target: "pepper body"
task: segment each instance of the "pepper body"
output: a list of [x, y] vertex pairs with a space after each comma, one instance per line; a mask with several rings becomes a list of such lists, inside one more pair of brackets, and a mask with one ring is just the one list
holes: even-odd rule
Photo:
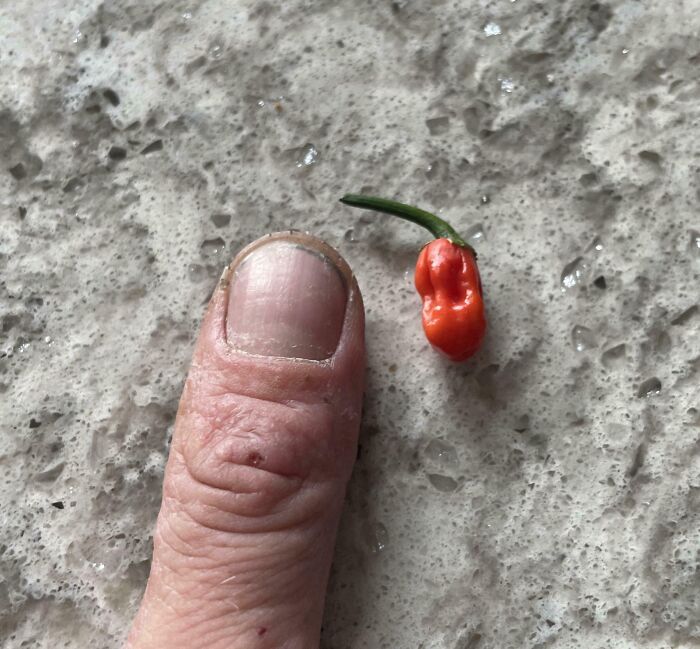
[[423, 301], [422, 322], [425, 334], [431, 344], [453, 361], [464, 361], [477, 351], [483, 340], [486, 330], [486, 322], [480, 277], [474, 253], [471, 248], [454, 243], [446, 238], [438, 238], [424, 246], [419, 256], [415, 273], [415, 286]]
[[425, 334], [432, 346], [454, 361], [464, 361], [476, 353], [484, 338], [487, 326], [485, 317], [481, 282], [474, 249], [448, 223], [436, 215], [419, 208], [387, 199], [357, 194], [347, 194], [339, 200], [346, 205], [390, 214], [419, 225], [428, 230], [435, 238], [421, 250], [415, 272], [415, 285], [423, 300], [422, 321]]

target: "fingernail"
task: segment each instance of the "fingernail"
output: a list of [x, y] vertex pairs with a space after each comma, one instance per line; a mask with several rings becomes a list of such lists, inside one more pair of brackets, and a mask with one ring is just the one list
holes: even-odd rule
[[273, 237], [253, 246], [235, 265], [230, 286], [227, 319], [227, 333], [229, 344], [238, 350], [258, 355], [321, 360], [329, 358], [337, 348], [342, 330], [348, 296], [346, 282], [337, 265], [323, 251], [326, 245], [319, 241], [318, 249], [304, 244], [316, 241], [308, 236], [287, 238]]

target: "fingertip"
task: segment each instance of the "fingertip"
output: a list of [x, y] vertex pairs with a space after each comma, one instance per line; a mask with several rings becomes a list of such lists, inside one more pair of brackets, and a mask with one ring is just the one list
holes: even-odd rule
[[[324, 241], [307, 233], [289, 231], [266, 235], [254, 241], [241, 250], [223, 272], [214, 290], [203, 320], [194, 357], [201, 359], [215, 352], [222, 363], [252, 361], [266, 366], [271, 362], [280, 366], [298, 364], [328, 368], [336, 373], [359, 372], [364, 371], [365, 357], [365, 317], [363, 300], [358, 283], [350, 267], [340, 253]], [[261, 257], [260, 251], [286, 245], [298, 246], [323, 258], [325, 264], [330, 264], [342, 279], [345, 293], [339, 336], [334, 350], [324, 358], [305, 358], [297, 354], [282, 355], [274, 353], [276, 346], [263, 340], [262, 347], [266, 353], [256, 353], [236, 343], [231, 331], [232, 310], [236, 308], [231, 302], [231, 291], [244, 262], [249, 266], [259, 262], [266, 263], [270, 258]], [[279, 281], [294, 281], [299, 278], [278, 277]], [[278, 320], [288, 316], [289, 308], [286, 313], [279, 314]], [[250, 289], [260, 291], [260, 282]], [[325, 335], [324, 327], [319, 327], [318, 334]], [[319, 264], [312, 271], [319, 272], [323, 265]], [[324, 308], [327, 304], [319, 304], [319, 308]], [[294, 268], [290, 268], [288, 273], [293, 274]], [[310, 281], [307, 272], [306, 283]], [[323, 293], [320, 298], [328, 298]], [[270, 348], [274, 352], [267, 353]]]

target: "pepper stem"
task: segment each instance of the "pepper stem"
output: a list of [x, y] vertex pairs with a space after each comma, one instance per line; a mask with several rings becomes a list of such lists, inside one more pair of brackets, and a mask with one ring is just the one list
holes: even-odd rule
[[353, 194], [347, 194], [340, 199], [341, 203], [354, 207], [376, 211], [396, 216], [424, 227], [436, 238], [444, 238], [459, 246], [467, 248], [474, 252], [472, 247], [446, 222], [437, 216], [421, 209], [391, 200], [369, 196]]

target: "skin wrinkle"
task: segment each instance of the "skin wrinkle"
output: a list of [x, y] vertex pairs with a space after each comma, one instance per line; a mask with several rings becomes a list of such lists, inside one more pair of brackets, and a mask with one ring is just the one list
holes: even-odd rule
[[[228, 514], [233, 514], [238, 518], [260, 520], [262, 513], [258, 508], [255, 514], [248, 515], [240, 510], [240, 505], [236, 506], [234, 498], [237, 494], [213, 484], [209, 484], [200, 480], [199, 476], [192, 473], [189, 465], [182, 453], [174, 447], [173, 461], [175, 470], [170, 473], [170, 479], [165, 482], [164, 492], [166, 496], [172, 487], [181, 487], [185, 494], [193, 488], [186, 483], [183, 487], [180, 481], [185, 480], [189, 477], [192, 483], [212, 494], [210, 499], [205, 493], [195, 501], [195, 506], [199, 508], [210, 508], [216, 511], [221, 510], [221, 500], [233, 500], [231, 508], [224, 510]], [[293, 505], [293, 501], [307, 499], [307, 494], [315, 495], [315, 500], [322, 502], [333, 496], [325, 492], [330, 488], [337, 488], [336, 481], [320, 480], [312, 480], [308, 478], [299, 482], [295, 490], [287, 494], [276, 505], [273, 511], [266, 513], [267, 517], [275, 516], [281, 508], [283, 513], [297, 509], [303, 509]], [[304, 516], [297, 519], [297, 524], [320, 514], [318, 507], [306, 504]], [[275, 529], [269, 527], [273, 521], [267, 520], [265, 529]], [[179, 494], [177, 498], [182, 502], [188, 502]], [[198, 522], [205, 525], [205, 521], [200, 518]], [[247, 467], [254, 471], [258, 468]], [[218, 529], [218, 531], [231, 531]]]
[[[230, 376], [230, 369], [224, 368], [220, 369], [198, 364], [193, 366], [185, 385], [190, 390], [198, 388], [200, 384], [206, 386], [207, 390], [200, 390], [204, 394], [215, 396], [217, 392], [212, 392], [210, 388], [214, 386], [219, 390], [221, 395], [231, 394], [252, 399], [258, 402], [271, 404], [275, 406], [293, 406], [297, 405], [314, 406], [318, 401], [318, 396], [322, 391], [318, 390], [315, 385], [297, 391], [293, 398], [279, 398], [274, 396], [266, 397], [255, 394], [257, 385], [246, 389], [234, 384], [238, 379]], [[276, 391], [285, 392], [292, 383], [299, 384], [299, 379], [277, 379], [277, 383], [271, 386]], [[334, 390], [331, 382], [327, 382], [327, 388], [326, 392], [334, 397], [338, 396], [338, 392]], [[294, 363], [297, 359], [280, 359]], [[307, 375], [306, 379], [314, 381], [312, 375]], [[223, 377], [216, 381], [211, 375]]]
[[[238, 390], [233, 389], [233, 386], [224, 386], [223, 383], [230, 383], [230, 379], [227, 381], [215, 382], [207, 378], [201, 380], [201, 384], [207, 386], [206, 390], [195, 391], [196, 386], [192, 383], [200, 377], [191, 376], [187, 383], [187, 399], [191, 404], [212, 403], [211, 410], [216, 411], [221, 403], [218, 399], [229, 397], [250, 402], [250, 411], [259, 412], [255, 407], [261, 403], [268, 404], [274, 409], [284, 412], [287, 408], [304, 416], [312, 408], [318, 408], [322, 402], [328, 405], [336, 401], [341, 394], [336, 390], [332, 390], [330, 385], [326, 395], [318, 395], [312, 400], [286, 399], [269, 399], [247, 394]], [[192, 405], [189, 412], [202, 407]], [[210, 386], [215, 385], [218, 391], [212, 391]], [[188, 413], [188, 409], [183, 409], [184, 413]]]
[[[290, 547], [295, 547], [287, 541], [291, 533], [287, 528], [282, 528], [283, 538], [279, 542], [280, 550], [277, 561], [266, 561], [266, 567], [277, 579], [289, 572], [293, 574], [295, 565], [308, 560], [306, 556], [311, 548], [317, 545], [317, 541], [308, 545], [302, 544], [298, 551], [293, 554], [289, 554]], [[246, 606], [262, 606], [264, 602], [260, 598], [256, 589], [245, 594], [245, 599], [252, 598], [253, 604], [246, 602]], [[239, 555], [237, 559], [237, 570], [239, 577], [235, 584], [239, 589], [243, 583], [240, 577], [244, 565], [238, 562], [243, 558]], [[317, 540], [323, 537], [324, 532], [318, 532], [313, 536]], [[268, 540], [260, 542], [273, 548], [276, 546]], [[248, 569], [253, 572], [259, 572], [260, 568], [255, 565]], [[206, 587], [212, 582], [213, 578], [205, 581]], [[236, 545], [238, 552], [241, 546], [237, 539]], [[199, 521], [194, 524], [201, 529], [201, 522]], [[260, 586], [264, 595], [265, 589], [264, 584]], [[235, 606], [240, 606], [240, 595]], [[174, 517], [168, 517], [167, 521], [173, 521]], [[175, 531], [170, 524], [171, 532]], [[185, 459], [180, 456], [181, 463]], [[303, 534], [308, 533], [304, 529]], [[183, 553], [181, 548], [178, 552]], [[286, 584], [290, 581], [285, 579]], [[187, 546], [191, 549], [192, 545]], [[223, 570], [228, 569], [224, 566]]]
[[[317, 400], [319, 396], [330, 390], [335, 382], [332, 376], [334, 368], [325, 366], [320, 362], [308, 361], [309, 366], [303, 368], [304, 373], [301, 377], [297, 371], [300, 367], [300, 361], [296, 359], [279, 359], [271, 357], [253, 357], [230, 351], [221, 340], [215, 339], [210, 343], [219, 347], [219, 352], [206, 366], [198, 364], [197, 371], [190, 373], [193, 385], [201, 384], [218, 383], [217, 376], [224, 376], [219, 381], [225, 384], [230, 392], [276, 404], [289, 400], [296, 400], [307, 403], [309, 399]], [[233, 357], [240, 370], [240, 374], [232, 374], [229, 369]], [[287, 369], [281, 369], [279, 365], [287, 365]]]
[[[227, 518], [244, 519], [259, 521], [259, 525], [264, 525], [265, 531], [270, 530], [270, 517], [277, 518], [278, 511], [264, 512], [260, 507], [254, 508], [257, 512], [253, 514], [246, 514], [241, 508], [241, 504], [235, 501], [243, 500], [242, 496], [250, 496], [264, 498], [260, 490], [246, 494], [235, 493], [221, 487], [203, 482], [189, 472], [185, 462], [184, 475], [178, 475], [180, 479], [189, 480], [189, 486], [184, 488], [184, 492], [191, 492], [195, 488], [197, 492], [197, 499], [194, 503], [184, 500], [183, 505], [191, 504], [199, 509], [209, 509], [213, 511], [215, 519], [217, 513], [225, 513]], [[234, 530], [211, 527], [201, 517], [197, 517], [190, 515], [198, 524], [219, 532], [231, 532]], [[290, 494], [275, 504], [277, 510], [281, 502], [288, 502], [291, 496], [299, 492], [295, 490], [294, 494]], [[222, 508], [225, 503], [230, 503], [230, 508]]]
[[[193, 479], [202, 484], [238, 495], [260, 494], [264, 491], [292, 493], [300, 488], [305, 479], [304, 475], [291, 475], [274, 469], [275, 460], [270, 455], [270, 439], [258, 444], [250, 444], [250, 435], [220, 431], [214, 438], [200, 446], [193, 436], [188, 439], [188, 443], [182, 449], [184, 464]], [[269, 467], [255, 466], [239, 461], [240, 450], [247, 459], [251, 452], [259, 453]], [[272, 452], [279, 453], [279, 449], [272, 449]], [[294, 453], [294, 447], [289, 452]]]
[[[256, 528], [243, 529], [242, 520], [237, 520], [238, 525], [225, 528], [221, 526], [214, 526], [206, 520], [221, 518], [221, 511], [230, 516], [229, 510], [222, 510], [220, 506], [207, 503], [200, 503], [195, 506], [200, 513], [199, 517], [188, 510], [188, 515], [202, 527], [218, 533], [236, 534], [248, 534], [256, 532]], [[257, 522], [257, 529], [260, 533], [277, 532], [289, 527], [288, 521], [260, 521], [260, 515], [248, 515], [237, 512], [233, 515], [237, 519], [243, 519], [247, 523], [251, 521]], [[307, 507], [307, 512], [302, 516], [296, 516], [295, 525], [303, 525], [306, 521], [316, 519], [321, 511], [316, 507]], [[322, 497], [316, 499], [320, 501], [325, 501], [334, 495], [324, 493]], [[202, 511], [210, 513], [211, 517], [201, 515]], [[275, 519], [280, 518], [275, 513]], [[317, 491], [314, 487], [309, 490]]]
[[[268, 539], [261, 542], [263, 546], [268, 548], [268, 556], [254, 555], [256, 562], [246, 562], [252, 565], [240, 564], [237, 546], [227, 549], [236, 553], [236, 579], [231, 582], [231, 587], [224, 590], [209, 587], [221, 584], [216, 574], [230, 570], [230, 561], [223, 561], [224, 557], [219, 565], [205, 572], [197, 571], [202, 580], [195, 583], [178, 580], [174, 583], [183, 583], [185, 592], [189, 594], [188, 601], [216, 603], [220, 600], [230, 604], [230, 598], [235, 596], [236, 608], [245, 610], [262, 609], [275, 606], [275, 602], [266, 600], [270, 594], [267, 590], [264, 575], [268, 574], [276, 579], [283, 577], [282, 583], [292, 585], [298, 582], [294, 578], [299, 567], [312, 562], [315, 554], [314, 548], [317, 543], [308, 543], [309, 539], [321, 540], [325, 531], [319, 531], [310, 536], [305, 530], [294, 533], [297, 538], [290, 542], [291, 533], [283, 533], [276, 543]], [[290, 598], [276, 590], [275, 595], [281, 597], [283, 601], [297, 601], [291, 597], [295, 592], [289, 592]], [[171, 566], [161, 565], [162, 568], [172, 570]], [[175, 609], [178, 616], [184, 612], [179, 609]], [[255, 575], [255, 580], [250, 582], [250, 575]], [[181, 597], [182, 593], [175, 591], [176, 597]]]
[[[235, 610], [262, 609], [275, 606], [275, 601], [267, 601], [266, 579], [260, 576], [268, 573], [276, 578], [290, 576], [282, 581], [286, 584], [294, 584], [297, 568], [307, 563], [313, 558], [311, 549], [315, 544], [310, 545], [302, 537], [293, 544], [289, 544], [289, 535], [284, 535], [275, 543], [269, 543], [269, 556], [255, 555], [259, 565], [252, 563], [243, 569], [237, 560], [236, 582], [231, 581], [231, 587], [226, 589], [210, 588], [222, 583], [216, 575], [219, 571], [224, 572], [230, 570], [230, 561], [222, 561], [220, 566], [203, 574], [197, 571], [203, 579], [197, 583], [175, 580], [184, 585], [184, 591], [188, 593], [187, 601], [216, 603], [220, 600], [230, 605], [232, 596], [235, 600]], [[323, 536], [322, 532], [312, 536], [317, 540]], [[296, 601], [289, 599], [282, 593], [282, 601]], [[176, 597], [181, 598], [182, 594], [179, 590], [174, 592]], [[185, 611], [175, 608], [176, 614], [181, 615]], [[288, 549], [298, 547], [298, 551], [290, 553]], [[249, 575], [256, 575], [255, 581], [250, 581]], [[172, 571], [172, 567], [161, 566]], [[281, 596], [278, 590], [275, 595]]]
[[[255, 468], [282, 476], [313, 479], [308, 470], [290, 473], [264, 465], [271, 458], [265, 449], [270, 446], [270, 439], [278, 438], [291, 440], [285, 449], [288, 465], [299, 468], [309, 466], [321, 467], [327, 473], [334, 473], [335, 457], [332, 447], [336, 446], [341, 436], [336, 431], [335, 420], [337, 415], [329, 404], [316, 404], [297, 410], [284, 406], [270, 413], [264, 420], [258, 416], [255, 402], [248, 403], [247, 397], [242, 399], [237, 394], [217, 401], [208, 410], [227, 413], [212, 420], [212, 414], [201, 415], [198, 408], [191, 408], [183, 415], [184, 423], [190, 432], [187, 436], [188, 441], [193, 434], [202, 438], [202, 448], [213, 438], [226, 438], [223, 442], [214, 441], [229, 450], [234, 446], [232, 440], [236, 438], [248, 443], [253, 432], [259, 442], [258, 448], [250, 444], [252, 451], [259, 450], [264, 459], [261, 466]], [[267, 441], [256, 432], [260, 430], [268, 431]], [[226, 462], [226, 454], [223, 450], [220, 459]], [[277, 431], [273, 437], [269, 438], [269, 431]], [[281, 451], [272, 445], [277, 455]], [[314, 422], [313, 426], [307, 425], [309, 421]], [[177, 439], [183, 435], [176, 432]], [[300, 449], [305, 451], [301, 456]], [[308, 449], [313, 451], [310, 455]]]

